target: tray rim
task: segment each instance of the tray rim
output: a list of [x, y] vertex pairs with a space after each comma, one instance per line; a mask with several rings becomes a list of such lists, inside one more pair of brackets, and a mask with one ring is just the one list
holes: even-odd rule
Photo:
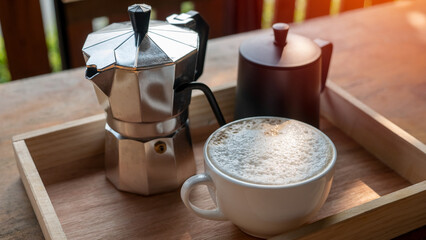
[[[385, 216], [393, 216], [402, 210], [401, 205], [410, 211], [408, 220], [412, 222], [403, 228], [398, 230], [399, 235], [426, 224], [426, 216], [415, 206], [421, 206], [426, 198], [426, 148], [424, 144], [405, 131], [352, 96], [328, 79], [326, 89], [321, 97], [321, 114], [365, 148], [376, 157], [400, 175], [410, 181], [413, 185], [328, 217], [275, 237], [274, 239], [297, 239], [301, 237], [308, 239], [312, 237], [325, 236], [336, 231], [332, 229], [338, 228], [338, 232], [354, 233], [350, 226], [357, 224], [365, 224], [375, 219], [374, 212], [388, 213]], [[14, 136], [12, 142], [15, 152], [15, 156], [22, 181], [37, 217], [43, 233], [46, 239], [67, 239], [64, 231], [39, 174], [26, 143], [27, 140], [56, 132], [86, 125], [90, 123], [96, 123], [103, 124], [105, 120], [105, 113], [96, 115], [33, 131]], [[191, 128], [199, 128], [215, 124], [215, 120], [210, 116], [202, 113], [206, 106], [206, 102], [201, 94], [195, 93], [192, 98], [190, 108]], [[376, 125], [371, 134], [379, 133], [385, 136], [388, 141], [394, 141], [401, 148], [399, 156], [394, 156], [383, 149], [378, 142], [371, 144], [365, 144], [369, 136], [364, 133], [370, 129], [359, 132], [354, 126], [364, 126], [369, 124]], [[235, 82], [212, 89], [227, 119], [232, 119], [233, 103], [225, 103], [235, 92]], [[348, 119], [347, 115], [349, 111], [357, 113], [360, 118]], [[369, 238], [374, 234], [382, 239], [384, 235], [377, 235], [377, 230], [376, 233], [369, 232]], [[411, 165], [411, 168], [401, 167], [402, 161], [406, 165]], [[412, 167], [420, 164], [420, 168], [414, 167], [414, 172]], [[392, 221], [388, 224], [396, 225]]]

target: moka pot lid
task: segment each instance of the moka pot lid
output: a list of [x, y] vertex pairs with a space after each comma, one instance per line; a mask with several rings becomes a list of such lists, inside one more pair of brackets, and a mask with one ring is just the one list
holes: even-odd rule
[[131, 22], [114, 23], [98, 31], [89, 34], [82, 49], [86, 64], [88, 68], [95, 68], [99, 71], [104, 71], [113, 68], [122, 68], [130, 70], [136, 70], [173, 64], [186, 56], [196, 52], [198, 48], [199, 41], [197, 32], [187, 28], [178, 27], [162, 21], [149, 20], [150, 17], [151, 7], [145, 4], [134, 4], [128, 8], [130, 18]]

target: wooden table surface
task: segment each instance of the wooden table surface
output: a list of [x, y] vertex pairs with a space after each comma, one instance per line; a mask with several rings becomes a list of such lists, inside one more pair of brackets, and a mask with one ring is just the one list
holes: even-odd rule
[[[417, 1], [402, 1], [345, 13], [338, 16], [317, 18], [303, 23], [291, 25], [291, 32], [305, 35], [311, 38], [320, 38], [333, 41], [334, 49], [330, 69], [329, 78], [350, 93], [424, 143], [426, 140], [426, 0]], [[44, 239], [19, 176], [14, 157], [11, 141], [12, 136], [29, 131], [62, 123], [102, 112], [90, 83], [84, 79], [84, 69], [80, 68], [55, 74], [50, 74], [4, 84], [0, 85], [0, 239]], [[262, 30], [211, 40], [209, 43], [204, 73], [200, 80], [211, 86], [215, 86], [235, 81], [237, 74], [238, 46], [245, 39], [260, 34], [270, 34], [270, 30]]]

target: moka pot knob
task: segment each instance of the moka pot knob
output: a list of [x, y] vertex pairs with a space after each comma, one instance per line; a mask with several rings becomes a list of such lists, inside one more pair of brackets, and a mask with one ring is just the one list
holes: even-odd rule
[[139, 45], [144, 37], [148, 31], [150, 18], [151, 10], [151, 6], [150, 6], [146, 4], [134, 4], [128, 7], [128, 9], [129, 16], [135, 35], [136, 45]]

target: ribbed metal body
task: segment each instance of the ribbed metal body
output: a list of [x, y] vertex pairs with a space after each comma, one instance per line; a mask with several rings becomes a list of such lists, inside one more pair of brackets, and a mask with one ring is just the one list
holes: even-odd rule
[[97, 97], [107, 114], [105, 157], [106, 176], [120, 190], [146, 195], [164, 192], [178, 188], [185, 179], [195, 173], [195, 164], [188, 124], [188, 107], [191, 97], [191, 91], [176, 91], [177, 87], [195, 81], [195, 77], [200, 49], [200, 34], [189, 27], [197, 25], [192, 15], [172, 15], [167, 22], [157, 21], [149, 21], [150, 6], [137, 4], [129, 7], [130, 22], [112, 24], [99, 31], [89, 34], [83, 47], [83, 54], [87, 65], [86, 76], [93, 84]]

